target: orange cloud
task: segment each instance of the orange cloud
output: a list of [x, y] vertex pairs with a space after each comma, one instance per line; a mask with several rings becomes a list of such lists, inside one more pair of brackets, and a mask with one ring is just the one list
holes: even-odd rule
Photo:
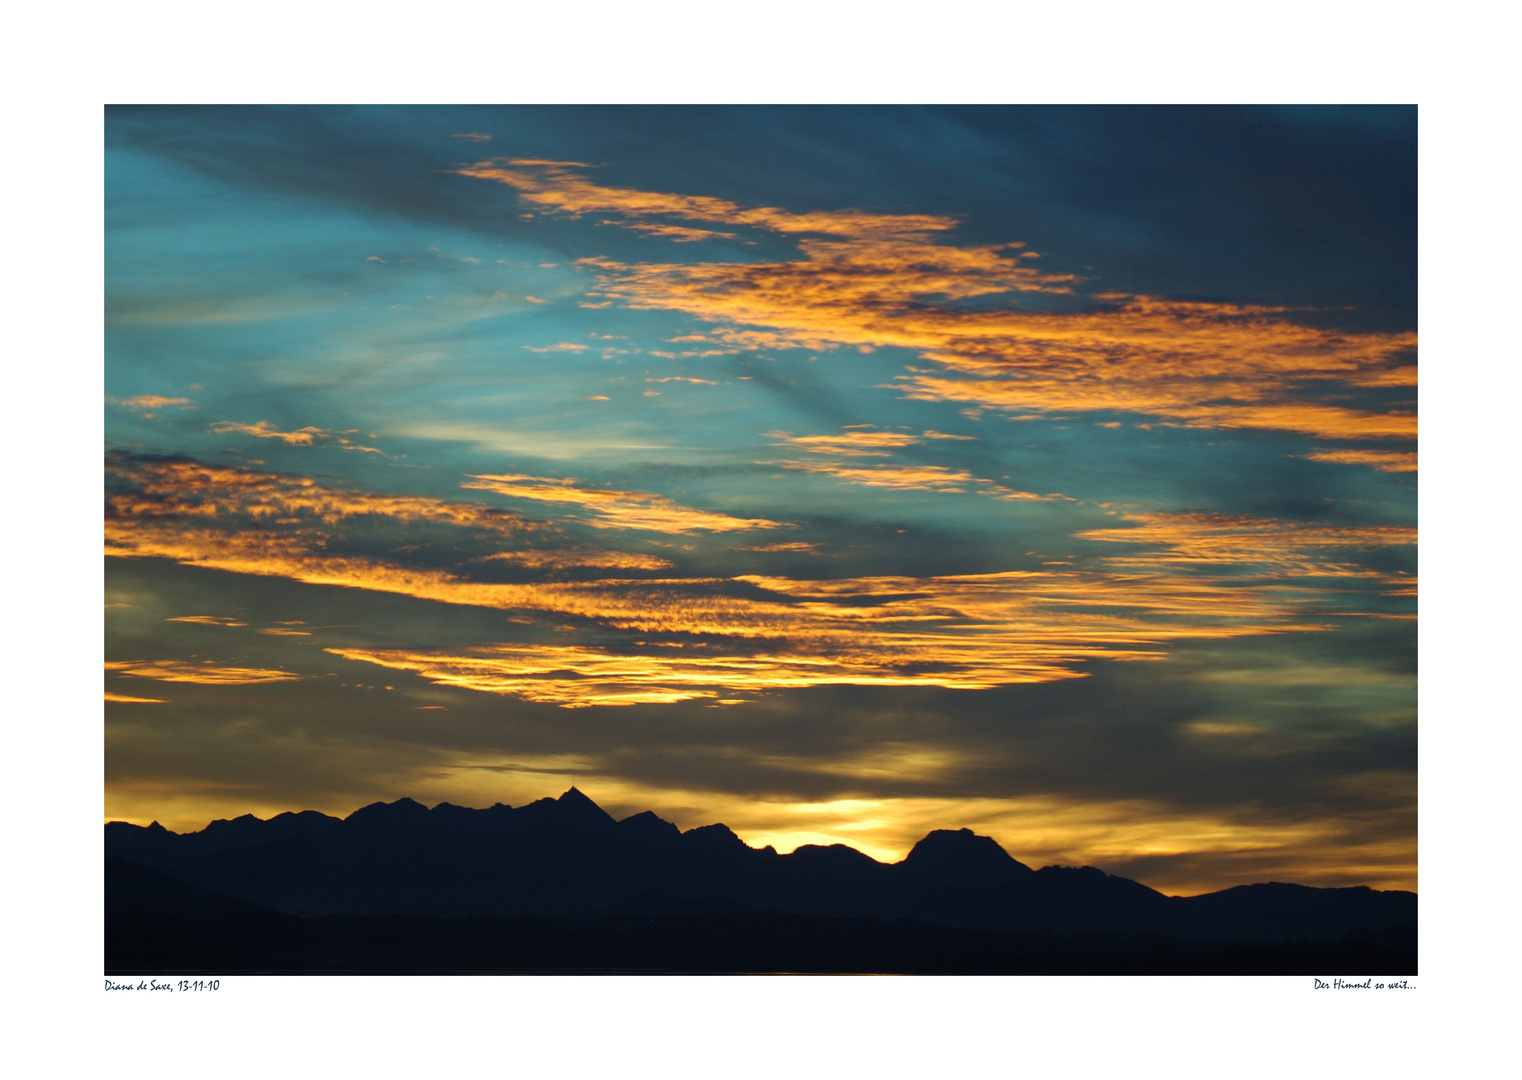
[[104, 691], [104, 701], [108, 702], [123, 703], [165, 703], [165, 699], [157, 699], [131, 696], [119, 694], [109, 691]]
[[[916, 237], [953, 228], [957, 220], [942, 215], [889, 215], [851, 211], [796, 213], [772, 207], [746, 208], [727, 200], [712, 197], [657, 193], [598, 185], [571, 170], [588, 168], [584, 163], [525, 159], [494, 159], [456, 170], [462, 175], [497, 181], [517, 189], [521, 201], [544, 211], [579, 215], [589, 212], [613, 212], [629, 217], [670, 216], [742, 226], [752, 226], [783, 233], [817, 233], [856, 237]], [[1026, 278], [1036, 280], [1042, 276], [1032, 271]]]
[[1308, 459], [1338, 464], [1369, 465], [1380, 471], [1389, 472], [1417, 472], [1417, 452], [1343, 449], [1319, 449], [1304, 456]]
[[128, 676], [163, 681], [218, 685], [234, 685], [257, 684], [296, 680], [301, 677], [285, 671], [216, 665], [209, 661], [200, 664], [179, 660], [131, 661], [105, 662], [105, 669]]
[[131, 398], [122, 400], [116, 403], [123, 407], [135, 410], [146, 410], [159, 409], [172, 406], [179, 407], [188, 407], [193, 405], [191, 399], [180, 397], [167, 397], [156, 395], [140, 395]]
[[734, 239], [735, 233], [714, 231], [667, 224], [642, 223], [638, 222], [628, 223], [606, 221], [601, 224], [617, 224], [628, 229], [680, 243], [717, 239]]
[[673, 565], [670, 561], [649, 555], [608, 551], [594, 551], [590, 552], [523, 550], [497, 553], [482, 557], [481, 561], [504, 561], [529, 568], [559, 570], [577, 568], [648, 570], [670, 569]]
[[274, 427], [266, 421], [260, 421], [254, 424], [245, 424], [233, 422], [220, 422], [210, 425], [208, 430], [217, 433], [230, 433], [245, 434], [260, 438], [270, 438], [277, 439], [289, 445], [311, 446], [316, 439], [324, 439], [330, 436], [319, 428], [309, 426], [293, 431], [282, 431]]
[[[776, 463], [789, 470], [828, 475], [856, 485], [904, 490], [966, 493], [970, 491], [1006, 499], [1043, 501], [1069, 498], [1059, 494], [1043, 495], [1015, 490], [989, 480], [976, 477], [967, 470], [929, 465], [900, 466], [843, 464], [839, 462], [793, 461]], [[767, 432], [766, 436], [817, 455], [850, 458], [890, 456], [892, 450], [922, 444], [922, 437], [904, 433], [874, 430], [871, 425], [853, 425], [842, 434], [797, 436], [785, 431]], [[966, 436], [952, 436], [926, 431], [923, 438], [940, 439], [973, 439]]]
[[233, 627], [244, 627], [247, 623], [229, 618], [203, 615], [187, 616], [169, 617], [164, 621]]
[[622, 214], [633, 228], [655, 215], [751, 227], [796, 238], [799, 258], [773, 263], [622, 263], [601, 257], [581, 260], [600, 274], [595, 295], [637, 308], [679, 311], [716, 325], [711, 341], [744, 349], [900, 347], [915, 350], [945, 370], [902, 375], [896, 384], [909, 397], [1019, 413], [1098, 410], [1135, 412], [1201, 427], [1282, 430], [1336, 438], [1415, 438], [1416, 416], [1406, 409], [1357, 409], [1324, 399], [1327, 385], [1397, 388], [1415, 386], [1415, 368], [1404, 359], [1417, 346], [1415, 334], [1354, 334], [1299, 325], [1280, 307], [1174, 301], [1115, 292], [1090, 296], [1082, 309], [1035, 311], [1012, 306], [966, 308], [959, 301], [1027, 292], [1070, 293], [1076, 277], [1040, 272], [1011, 245], [959, 246], [943, 241], [956, 221], [946, 216], [878, 214], [856, 210], [798, 213], [771, 207], [746, 207], [718, 198], [648, 192], [600, 185], [576, 171], [579, 165], [497, 160], [475, 163], [460, 173], [513, 186], [522, 201], [546, 212]]
[[[332, 552], [329, 545], [363, 515], [445, 522], [512, 532], [522, 520], [473, 504], [332, 490], [307, 481], [185, 462], [114, 460], [138, 490], [112, 494], [107, 521], [108, 555], [168, 557], [186, 564], [526, 613], [531, 618], [577, 619], [599, 639], [550, 646], [506, 644], [475, 650], [344, 650], [341, 655], [415, 672], [435, 681], [573, 705], [705, 699], [721, 703], [759, 689], [842, 683], [970, 688], [1081, 677], [1090, 660], [1154, 660], [1171, 641], [1319, 630], [1325, 625], [1306, 614], [1325, 602], [1325, 586], [1284, 587], [1279, 578], [1304, 574], [1371, 579], [1389, 595], [1410, 595], [1415, 582], [1400, 575], [1375, 574], [1332, 552], [1413, 543], [1415, 531], [1388, 527], [1357, 529], [1206, 515], [1127, 514], [1116, 527], [1077, 534], [1083, 539], [1140, 544], [1161, 550], [1104, 559], [1102, 570], [1062, 569], [928, 577], [876, 577], [815, 581], [769, 576], [483, 582], [449, 570]], [[286, 673], [137, 660], [113, 667], [127, 675], [195, 681], [295, 678]], [[485, 478], [587, 506], [627, 501], [631, 493], [597, 492], [536, 478]], [[542, 558], [536, 553], [502, 552], [498, 556], [533, 570], [599, 565], [586, 551]], [[664, 513], [666, 526], [695, 527], [685, 508], [640, 502], [628, 512]], [[663, 560], [614, 554], [614, 568], [664, 569]], [[1350, 595], [1336, 589], [1336, 603], [1350, 605]]]
[[424, 496], [384, 495], [326, 487], [306, 477], [289, 477], [186, 460], [133, 459], [117, 455], [107, 462], [108, 473], [130, 485], [131, 490], [107, 495], [108, 529], [130, 530], [138, 524], [158, 518], [178, 518], [194, 521], [241, 518], [244, 524], [329, 524], [370, 515], [405, 522], [449, 524], [501, 532], [528, 530], [540, 527], [514, 514], [475, 503], [457, 503]]
[[1416, 545], [1417, 529], [1397, 526], [1337, 527], [1241, 516], [1196, 513], [1121, 513], [1125, 526], [1086, 530], [1074, 534], [1077, 539], [1164, 547], [1166, 551], [1107, 558], [1106, 564], [1117, 567], [1198, 566], [1239, 566], [1270, 574], [1383, 578], [1387, 576], [1332, 557], [1331, 551]]
[[490, 491], [513, 498], [578, 506], [592, 515], [583, 522], [597, 528], [635, 529], [668, 533], [713, 532], [781, 528], [783, 524], [764, 519], [743, 519], [720, 513], [686, 508], [666, 497], [652, 494], [576, 487], [573, 479], [560, 480], [516, 474], [490, 475], [473, 475], [461, 488]]
[[888, 456], [887, 450], [918, 444], [920, 439], [912, 435], [894, 432], [863, 430], [858, 429], [838, 435], [819, 435], [795, 436], [788, 432], [778, 431], [765, 433], [766, 437], [815, 453], [826, 453], [851, 456]]
[[796, 461], [779, 463], [788, 470], [827, 475], [857, 485], [905, 491], [929, 491], [949, 493], [978, 493], [1011, 500], [1047, 501], [1070, 498], [1059, 494], [1043, 495], [1009, 488], [989, 480], [977, 478], [969, 470], [927, 465], [907, 466], [876, 465], [865, 467], [847, 466], [828, 462]]
[[[632, 643], [624, 646], [509, 644], [464, 650], [330, 648], [335, 654], [417, 674], [438, 683], [575, 707], [705, 699], [723, 702], [737, 693], [831, 684], [932, 686], [971, 689], [1081, 677], [1080, 663], [1094, 659], [1140, 660], [1161, 658], [1158, 646], [1183, 637], [1219, 638], [1320, 628], [1319, 624], [1292, 621], [1291, 604], [1260, 589], [1143, 576], [1014, 572], [929, 578], [869, 578], [818, 582], [752, 575], [740, 576], [768, 599], [743, 599], [716, 593], [704, 582], [609, 583], [576, 591], [577, 608], [621, 629], [710, 636], [707, 642]], [[570, 607], [571, 592], [539, 598]]]

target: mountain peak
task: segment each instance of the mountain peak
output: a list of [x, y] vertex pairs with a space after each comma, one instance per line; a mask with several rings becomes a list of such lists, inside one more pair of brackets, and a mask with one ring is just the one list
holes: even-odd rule
[[589, 797], [578, 789], [572, 786], [558, 798], [550, 802], [561, 815], [575, 820], [592, 822], [599, 826], [614, 824], [614, 819], [609, 815]]
[[391, 822], [420, 819], [429, 813], [426, 806], [408, 797], [402, 797], [390, 803], [376, 802], [356, 810], [344, 820], [348, 822], [366, 823], [384, 821]]
[[1013, 870], [1032, 872], [1030, 868], [1014, 859], [992, 838], [974, 833], [971, 829], [965, 827], [958, 830], [934, 830], [917, 842], [905, 858], [904, 865], [913, 867], [918, 870], [955, 871], [975, 870], [1007, 873]]

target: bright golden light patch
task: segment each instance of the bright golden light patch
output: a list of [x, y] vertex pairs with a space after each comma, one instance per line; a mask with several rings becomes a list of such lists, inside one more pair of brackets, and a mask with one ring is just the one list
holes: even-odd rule
[[737, 518], [726, 514], [683, 507], [667, 497], [646, 493], [578, 487], [573, 479], [560, 480], [516, 474], [500, 475], [473, 475], [461, 488], [491, 491], [508, 497], [575, 506], [590, 514], [583, 523], [599, 528], [633, 529], [682, 534], [697, 531], [716, 532], [781, 528], [783, 524], [763, 519]]
[[749, 845], [789, 852], [804, 844], [847, 844], [882, 862], [898, 862], [929, 830], [965, 828], [993, 837], [1013, 857], [1034, 868], [1050, 865], [1111, 867], [1140, 857], [1162, 860], [1153, 871], [1135, 875], [1147, 885], [1173, 895], [1192, 895], [1258, 880], [1292, 880], [1323, 886], [1366, 884], [1376, 888], [1416, 889], [1416, 863], [1407, 837], [1361, 836], [1368, 823], [1356, 817], [1282, 820], [1204, 810], [1193, 813], [1145, 800], [1090, 800], [1042, 795], [1013, 798], [947, 797], [843, 797], [815, 801], [761, 793], [744, 794], [646, 784], [606, 772], [597, 760], [571, 755], [520, 755], [496, 758], [466, 758], [420, 771], [407, 789], [428, 800], [484, 807], [500, 800], [517, 805], [576, 786], [617, 817], [649, 809], [686, 829], [718, 822], [727, 825]]
[[158, 661], [105, 661], [105, 670], [128, 676], [162, 681], [217, 685], [245, 685], [297, 680], [300, 676], [284, 671], [266, 669], [216, 665], [209, 661], [198, 663], [187, 660], [162, 660]]
[[109, 691], [104, 691], [104, 701], [118, 703], [165, 703], [164, 699], [145, 698], [119, 694]]

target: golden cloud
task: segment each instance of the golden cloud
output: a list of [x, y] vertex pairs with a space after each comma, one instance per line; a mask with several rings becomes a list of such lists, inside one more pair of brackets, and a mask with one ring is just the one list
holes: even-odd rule
[[693, 242], [716, 239], [734, 239], [735, 233], [714, 231], [667, 224], [644, 223], [638, 222], [630, 223], [610, 222], [606, 221], [602, 224], [619, 224], [628, 229], [675, 242]]
[[[1107, 565], [1120, 567], [1197, 566], [1240, 566], [1260, 574], [1387, 578], [1382, 574], [1332, 557], [1331, 551], [1416, 545], [1417, 529], [1399, 526], [1350, 527], [1309, 524], [1243, 516], [1196, 513], [1120, 513], [1127, 525], [1081, 531], [1073, 535], [1078, 539], [1163, 547], [1164, 551], [1106, 558]], [[1402, 587], [1412, 587], [1408, 579], [1401, 577]]]
[[199, 664], [184, 660], [161, 660], [157, 661], [122, 661], [105, 663], [105, 670], [128, 676], [163, 681], [218, 685], [246, 685], [298, 680], [300, 676], [280, 670], [215, 665], [210, 660]]
[[1070, 498], [1059, 494], [1043, 495], [1009, 488], [992, 481], [975, 477], [969, 470], [928, 465], [908, 466], [875, 465], [863, 467], [813, 461], [791, 461], [778, 463], [788, 470], [827, 475], [856, 485], [904, 491], [929, 491], [949, 493], [963, 493], [974, 492], [1004, 499], [1043, 501]]
[[1346, 449], [1318, 449], [1305, 455], [1307, 459], [1339, 464], [1368, 465], [1385, 472], [1416, 472], [1418, 464], [1416, 452]]
[[268, 438], [277, 439], [289, 445], [311, 446], [316, 439], [329, 437], [327, 433], [318, 428], [309, 426], [293, 431], [281, 431], [265, 421], [249, 424], [225, 421], [212, 424], [207, 429], [215, 433], [233, 433], [250, 435], [259, 438]]
[[850, 456], [888, 456], [888, 450], [919, 444], [920, 439], [913, 435], [895, 432], [856, 429], [837, 435], [818, 435], [796, 436], [784, 431], [766, 432], [765, 436], [810, 452]]
[[772, 207], [746, 207], [718, 198], [649, 192], [597, 184], [571, 164], [497, 160], [476, 163], [460, 173], [513, 186], [522, 202], [546, 212], [621, 214], [631, 227], [649, 227], [643, 219], [661, 216], [750, 227], [796, 238], [799, 258], [771, 263], [623, 263], [601, 257], [581, 260], [601, 275], [595, 295], [637, 308], [684, 312], [716, 326], [709, 340], [738, 348], [906, 347], [939, 364], [946, 372], [912, 372], [895, 383], [909, 397], [1012, 412], [1117, 411], [1140, 413], [1199, 427], [1283, 430], [1336, 438], [1415, 438], [1416, 416], [1406, 409], [1356, 409], [1323, 399], [1328, 384], [1409, 389], [1417, 376], [1405, 356], [1416, 348], [1416, 334], [1355, 334], [1300, 325], [1281, 307], [1178, 301], [1115, 292], [1089, 296], [1080, 310], [957, 307], [959, 301], [1029, 292], [1070, 293], [1078, 278], [1036, 270], [1015, 245], [958, 246], [944, 241], [956, 219], [938, 215], [878, 214], [856, 210], [798, 213]]
[[[136, 482], [137, 491], [112, 494], [107, 523], [108, 555], [162, 557], [200, 566], [526, 613], [537, 618], [577, 619], [599, 634], [598, 644], [500, 645], [478, 650], [341, 650], [341, 655], [415, 672], [435, 681], [573, 706], [702, 699], [733, 702], [738, 692], [824, 684], [927, 685], [969, 689], [1080, 677], [1088, 661], [1155, 659], [1170, 641], [1318, 630], [1325, 626], [1306, 615], [1322, 597], [1313, 586], [1284, 589], [1280, 577], [1307, 574], [1374, 581], [1390, 595], [1408, 595], [1415, 583], [1399, 575], [1379, 574], [1329, 552], [1414, 543], [1414, 530], [1385, 527], [1357, 529], [1209, 515], [1125, 514], [1116, 527], [1080, 532], [1079, 539], [1138, 544], [1162, 550], [1102, 559], [1103, 570], [1059, 569], [929, 577], [872, 577], [814, 581], [760, 575], [720, 578], [481, 582], [460, 573], [329, 551], [337, 527], [365, 514], [513, 531], [522, 520], [477, 505], [326, 489], [310, 481], [177, 461], [115, 461], [118, 472]], [[629, 493], [592, 491], [530, 477], [491, 477], [486, 480], [589, 506], [628, 499]], [[532, 569], [599, 565], [594, 554], [574, 551], [560, 557], [504, 551], [497, 556]], [[139, 677], [208, 676], [208, 666], [140, 661], [116, 668]], [[665, 527], [699, 527], [683, 508], [641, 503], [629, 512], [661, 512]], [[614, 554], [613, 568], [666, 569], [662, 559]], [[249, 678], [253, 669], [224, 669]]]
[[555, 479], [516, 474], [490, 475], [471, 475], [461, 488], [490, 491], [512, 498], [577, 506], [591, 515], [583, 523], [598, 528], [632, 529], [682, 534], [698, 531], [717, 532], [782, 528], [784, 524], [764, 519], [737, 518], [726, 514], [683, 507], [667, 497], [646, 493], [576, 487], [574, 479]]
[[136, 410], [146, 410], [159, 409], [167, 407], [188, 407], [194, 403], [189, 399], [181, 397], [168, 397], [156, 395], [141, 395], [116, 402], [126, 408]]
[[668, 560], [643, 554], [608, 551], [565, 551], [522, 550], [494, 553], [477, 561], [501, 561], [535, 569], [560, 570], [578, 568], [645, 570], [658, 570], [669, 569], [674, 565]]

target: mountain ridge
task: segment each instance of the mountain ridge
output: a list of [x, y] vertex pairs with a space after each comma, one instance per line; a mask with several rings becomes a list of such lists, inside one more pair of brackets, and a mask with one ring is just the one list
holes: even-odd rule
[[342, 819], [312, 811], [220, 819], [190, 834], [114, 821], [105, 826], [105, 852], [188, 885], [296, 916], [503, 917], [574, 918], [657, 911], [767, 913], [818, 918], [910, 919], [943, 926], [1032, 933], [1148, 933], [1195, 941], [1277, 942], [1340, 939], [1350, 934], [1386, 932], [1416, 921], [1416, 894], [1356, 887], [1331, 890], [1279, 882], [1242, 885], [1193, 897], [1175, 897], [1092, 867], [1028, 867], [995, 841], [966, 829], [933, 829], [897, 863], [883, 863], [847, 845], [805, 845], [787, 854], [750, 846], [719, 822], [683, 831], [648, 810], [617, 821], [574, 786], [558, 798], [476, 809], [441, 803], [431, 809], [409, 798], [368, 804]]

